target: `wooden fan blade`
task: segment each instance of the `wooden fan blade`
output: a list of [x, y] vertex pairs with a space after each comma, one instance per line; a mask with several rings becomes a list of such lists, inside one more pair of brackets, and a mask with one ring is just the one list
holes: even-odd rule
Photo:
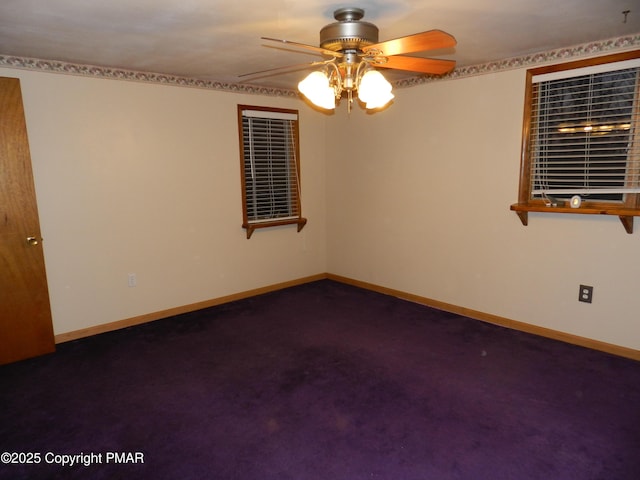
[[424, 32], [415, 34], [371, 45], [362, 48], [363, 52], [380, 52], [379, 55], [388, 56], [423, 51], [454, 47], [457, 43], [456, 39], [451, 35], [440, 30], [431, 30]]
[[280, 73], [286, 73], [289, 71], [301, 70], [306, 68], [310, 68], [319, 65], [326, 64], [325, 60], [316, 62], [297, 64], [279, 67], [248, 73], [238, 75], [238, 79], [243, 77], [261, 75], [273, 73], [275, 74]]
[[261, 37], [262, 40], [264, 40], [282, 43], [282, 44], [299, 48], [310, 50], [323, 55], [333, 56], [338, 58], [343, 57], [342, 53], [310, 45], [285, 40], [266, 37]]
[[370, 62], [372, 66], [377, 67], [411, 71], [416, 72], [441, 75], [452, 71], [455, 66], [456, 62], [451, 60], [444, 60], [405, 56], [392, 56], [387, 58], [385, 63]]

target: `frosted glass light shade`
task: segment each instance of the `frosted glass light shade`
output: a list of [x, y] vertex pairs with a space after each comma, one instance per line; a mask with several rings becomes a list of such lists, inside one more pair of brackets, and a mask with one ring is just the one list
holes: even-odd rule
[[391, 92], [392, 88], [391, 84], [387, 81], [381, 73], [376, 70], [368, 70], [363, 76], [358, 87], [358, 97], [365, 105], [367, 109], [379, 108], [387, 104], [394, 96]]
[[335, 94], [333, 89], [329, 84], [329, 79], [326, 74], [320, 71], [313, 71], [298, 84], [298, 90], [316, 106], [326, 109], [335, 109]]

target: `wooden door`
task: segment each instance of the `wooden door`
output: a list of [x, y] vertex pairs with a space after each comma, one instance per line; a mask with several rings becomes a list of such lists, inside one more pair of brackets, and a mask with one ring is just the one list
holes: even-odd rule
[[20, 84], [18, 79], [0, 77], [0, 365], [52, 352], [55, 348], [51, 314], [32, 170]]

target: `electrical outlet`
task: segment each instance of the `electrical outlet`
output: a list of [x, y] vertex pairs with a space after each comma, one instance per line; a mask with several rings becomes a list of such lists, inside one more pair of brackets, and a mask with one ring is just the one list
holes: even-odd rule
[[137, 278], [135, 273], [129, 273], [128, 276], [128, 286], [131, 287], [136, 287], [137, 285]]
[[579, 301], [582, 302], [588, 303], [592, 303], [593, 293], [593, 286], [581, 285], [580, 286], [579, 297]]

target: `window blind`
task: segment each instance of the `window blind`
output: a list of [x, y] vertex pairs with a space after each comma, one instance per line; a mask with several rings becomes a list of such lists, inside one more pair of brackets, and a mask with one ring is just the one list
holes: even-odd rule
[[532, 79], [532, 114], [529, 141], [532, 157], [530, 177], [532, 197], [584, 195], [600, 200], [621, 201], [625, 193], [640, 192], [640, 154], [639, 113], [640, 65], [635, 61], [609, 64], [588, 70], [579, 69], [542, 75]]
[[300, 214], [299, 209], [299, 185], [296, 154], [297, 150], [295, 129], [298, 115], [281, 112], [244, 110], [242, 114], [245, 190], [247, 217], [248, 223], [256, 223], [298, 218]]

